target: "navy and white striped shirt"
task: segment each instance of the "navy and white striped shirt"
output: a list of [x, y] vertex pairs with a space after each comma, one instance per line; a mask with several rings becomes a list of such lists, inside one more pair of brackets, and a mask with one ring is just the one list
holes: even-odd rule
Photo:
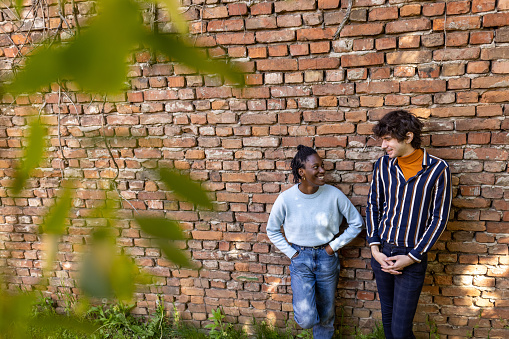
[[397, 159], [391, 159], [387, 155], [379, 158], [374, 167], [373, 175], [366, 212], [367, 238], [369, 245], [379, 244], [383, 241], [397, 246], [414, 248], [408, 253], [413, 259], [420, 261], [423, 255], [433, 246], [445, 229], [448, 220], [451, 204], [452, 193], [450, 168], [444, 160], [431, 155], [424, 150], [422, 168], [417, 174], [406, 181], [402, 171], [397, 163]]

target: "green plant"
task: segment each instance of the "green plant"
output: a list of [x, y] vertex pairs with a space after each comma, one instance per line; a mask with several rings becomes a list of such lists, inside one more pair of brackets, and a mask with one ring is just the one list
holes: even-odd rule
[[312, 330], [308, 329], [304, 329], [296, 336], [297, 338], [312, 339], [313, 337]]
[[[477, 324], [473, 326], [472, 330], [468, 331], [466, 335], [466, 338], [473, 338], [475, 330], [480, 327], [478, 322]], [[481, 308], [477, 317], [480, 320], [482, 317], [482, 310]]]
[[429, 327], [429, 339], [439, 339], [440, 337], [438, 333], [438, 330], [435, 322], [428, 314], [426, 317], [426, 323]]
[[212, 310], [212, 316], [208, 318], [213, 322], [205, 326], [205, 327], [210, 329], [209, 334], [210, 339], [238, 339], [247, 338], [247, 334], [241, 329], [239, 330], [234, 328], [233, 324], [226, 323], [223, 321], [225, 317], [224, 313], [221, 308], [217, 308], [216, 310]]
[[365, 334], [361, 333], [360, 329], [359, 328], [355, 328], [354, 337], [356, 339], [385, 339], [385, 333], [384, 335], [383, 325], [379, 321], [375, 322], [375, 327], [373, 328], [371, 333]]
[[253, 322], [255, 333], [256, 339], [290, 339], [294, 338], [292, 331], [292, 327], [288, 326], [284, 332], [267, 323], [263, 321], [259, 323], [253, 318]]

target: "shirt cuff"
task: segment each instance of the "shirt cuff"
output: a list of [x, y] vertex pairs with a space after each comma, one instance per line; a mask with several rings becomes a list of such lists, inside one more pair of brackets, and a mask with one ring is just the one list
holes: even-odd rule
[[298, 251], [296, 250], [292, 247], [290, 247], [290, 250], [286, 251], [285, 252], [285, 253], [288, 257], [289, 258], [291, 259]]
[[381, 244], [381, 241], [379, 237], [377, 236], [375, 237], [367, 237], [368, 244], [371, 246], [371, 245], [380, 244]]
[[414, 249], [412, 249], [408, 254], [411, 258], [417, 262], [421, 262], [422, 258], [422, 256], [419, 252]]

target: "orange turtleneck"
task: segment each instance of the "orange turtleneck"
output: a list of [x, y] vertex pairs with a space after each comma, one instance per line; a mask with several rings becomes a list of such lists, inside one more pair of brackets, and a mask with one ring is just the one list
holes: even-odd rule
[[407, 182], [411, 177], [415, 176], [422, 168], [422, 164], [424, 153], [422, 149], [415, 149], [410, 155], [402, 157], [398, 157], [398, 164], [402, 171]]

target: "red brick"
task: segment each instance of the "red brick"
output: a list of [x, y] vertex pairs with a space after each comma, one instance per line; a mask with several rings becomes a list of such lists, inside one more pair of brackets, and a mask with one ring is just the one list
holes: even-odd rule
[[509, 91], [502, 90], [500, 91], [492, 91], [486, 92], [481, 95], [481, 99], [480, 102], [485, 103], [492, 103], [501, 102], [499, 103], [505, 102], [509, 100]]
[[455, 15], [468, 13], [470, 10], [470, 1], [457, 1], [453, 2], [447, 3], [446, 14], [449, 15]]
[[[472, 61], [474, 62], [469, 62], [467, 65], [467, 73], [479, 74], [486, 73], [488, 72], [490, 67], [490, 63], [487, 61]], [[474, 84], [472, 81], [472, 86], [474, 86]], [[474, 88], [476, 87], [471, 87]]]
[[436, 61], [442, 61], [461, 60], [478, 59], [480, 54], [480, 48], [465, 48], [463, 49], [457, 49], [435, 50], [433, 53], [433, 59]]
[[505, 26], [509, 25], [509, 13], [494, 13], [490, 14], [487, 14], [483, 16], [483, 27], [494, 27]]
[[402, 52], [395, 52], [386, 54], [386, 59], [388, 64], [417, 64], [429, 62], [431, 61], [432, 54], [431, 51], [406, 51]]
[[509, 47], [504, 46], [502, 47], [486, 48], [481, 50], [481, 54], [480, 58], [483, 60], [489, 60], [508, 59], [509, 57]]
[[257, 70], [262, 71], [285, 71], [298, 70], [298, 64], [297, 60], [291, 59], [271, 59], [269, 60], [262, 60], [256, 61], [256, 66]]
[[358, 83], [356, 87], [356, 93], [366, 93], [375, 94], [394, 93], [398, 93], [400, 90], [400, 84], [395, 81], [382, 81], [380, 82]]
[[491, 142], [494, 144], [499, 144], [504, 145], [509, 144], [509, 132], [499, 132], [495, 133], [492, 133]]
[[368, 20], [371, 21], [376, 21], [381, 20], [379, 21], [388, 20], [393, 20], [398, 19], [398, 8], [396, 7], [381, 7], [379, 8], [374, 8], [369, 11]]
[[340, 0], [318, 0], [318, 8], [321, 9], [334, 9], [339, 7], [341, 2]]
[[309, 59], [299, 59], [299, 70], [320, 69], [334, 69], [339, 67], [340, 62], [339, 58], [313, 58]]
[[297, 56], [308, 55], [309, 53], [309, 45], [307, 44], [294, 44], [289, 46], [290, 48], [290, 54], [293, 56]]
[[217, 42], [222, 45], [245, 45], [254, 44], [255, 42], [255, 36], [253, 32], [244, 32], [242, 33], [229, 33], [217, 34], [216, 37]]
[[239, 3], [237, 4], [233, 3], [228, 5], [228, 12], [230, 16], [243, 16], [247, 14], [248, 12], [248, 8], [246, 4], [244, 3]]
[[203, 19], [210, 19], [225, 18], [229, 16], [228, 10], [228, 6], [219, 6], [217, 7], [208, 7], [202, 11]]
[[293, 0], [295, 1], [287, 2], [277, 2], [274, 4], [274, 8], [276, 13], [288, 12], [299, 11], [313, 10], [316, 9], [316, 1], [314, 0]]
[[277, 18], [277, 26], [280, 27], [298, 27], [302, 25], [302, 19], [301, 15], [279, 15]]
[[255, 29], [253, 30], [262, 29], [273, 29], [277, 27], [276, 22], [276, 18], [272, 17], [255, 17], [251, 18], [245, 19], [246, 29]]
[[391, 34], [427, 30], [431, 28], [431, 23], [429, 19], [423, 18], [418, 19], [400, 20], [397, 21], [386, 23], [385, 31], [387, 34]]
[[354, 85], [352, 84], [340, 84], [334, 85], [330, 84], [332, 85], [316, 85], [312, 86], [312, 90], [314, 95], [350, 95], [354, 93]]
[[480, 119], [470, 119], [467, 121], [465, 120], [456, 122], [456, 130], [499, 130], [501, 124], [499, 119], [495, 119], [478, 118]]
[[260, 43], [266, 43], [285, 42], [294, 41], [295, 39], [295, 32], [291, 30], [285, 30], [283, 31], [262, 31], [256, 32], [256, 41]]
[[330, 43], [328, 42], [316, 42], [314, 43], [310, 43], [310, 52], [313, 54], [319, 54], [326, 53], [330, 52]]
[[354, 67], [365, 66], [380, 65], [384, 63], [384, 53], [367, 53], [369, 54], [357, 55], [343, 55], [341, 58], [341, 63], [342, 67]]
[[335, 28], [330, 27], [328, 28], [311, 28], [301, 29], [297, 30], [297, 40], [300, 41], [324, 40], [331, 40], [333, 37], [335, 33]]
[[444, 14], [445, 7], [445, 3], [432, 3], [428, 4], [423, 4], [422, 13], [426, 16], [439, 16]]
[[[476, 16], [461, 16], [457, 17], [448, 17], [445, 23], [445, 30], [464, 30], [477, 29], [481, 27], [481, 22], [480, 17]], [[433, 20], [433, 30], [440, 30], [440, 31], [444, 30], [444, 20], [445, 19], [442, 18]]]
[[264, 15], [271, 14], [272, 12], [272, 10], [273, 4], [269, 2], [260, 2], [262, 3], [257, 3], [253, 4], [250, 8], [250, 11], [251, 15]]
[[236, 19], [232, 20], [218, 20], [210, 21], [207, 25], [207, 31], [212, 32], [222, 32], [235, 31], [239, 31], [244, 29], [244, 21], [239, 19]]
[[397, 42], [396, 38], [381, 38], [375, 40], [375, 48], [378, 50], [392, 49], [396, 48], [397, 44]]
[[372, 36], [382, 34], [384, 27], [382, 23], [369, 23], [365, 24], [345, 25], [340, 34], [340, 37], [365, 36]]
[[421, 93], [427, 93], [446, 92], [446, 80], [416, 80], [414, 81], [405, 81], [400, 84], [401, 93], [414, 93], [412, 92]]
[[471, 116], [475, 116], [475, 107], [473, 106], [469, 106], [465, 107], [443, 107], [431, 108], [431, 116], [442, 117], [450, 117]]
[[472, 3], [472, 13], [486, 12], [495, 9], [495, 0], [473, 0]]
[[489, 31], [486, 31], [482, 32], [471, 32], [470, 35], [470, 43], [473, 44], [488, 44], [492, 42], [494, 37], [494, 32]]

